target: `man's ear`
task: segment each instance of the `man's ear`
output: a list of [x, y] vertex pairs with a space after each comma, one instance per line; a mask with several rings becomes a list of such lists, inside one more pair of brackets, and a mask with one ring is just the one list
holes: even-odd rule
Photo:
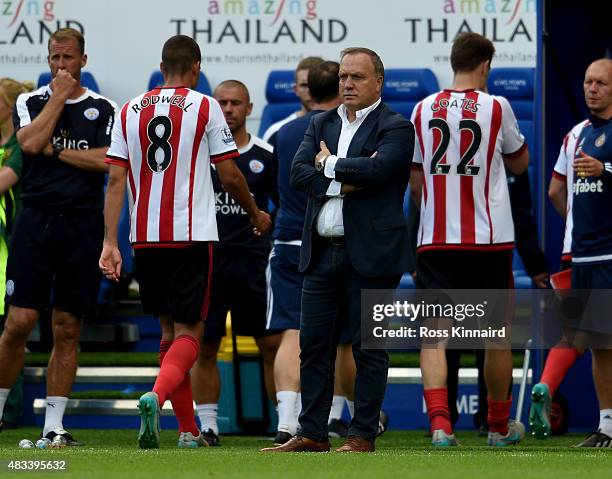
[[83, 54], [81, 60], [81, 68], [85, 67], [88, 59], [87, 54]]

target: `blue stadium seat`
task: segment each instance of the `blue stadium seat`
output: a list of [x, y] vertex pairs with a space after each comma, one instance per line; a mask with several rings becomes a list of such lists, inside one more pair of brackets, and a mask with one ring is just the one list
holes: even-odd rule
[[409, 119], [415, 105], [420, 101], [429, 95], [439, 91], [439, 84], [433, 72], [428, 69], [387, 69], [385, 72], [385, 79], [382, 94], [382, 100], [393, 110], [401, 114]]
[[[520, 129], [524, 136], [530, 151], [531, 163], [533, 165], [537, 164], [538, 160], [536, 154], [538, 150], [536, 143], [535, 126], [534, 122], [535, 116], [535, 68], [513, 68], [509, 67], [492, 69], [488, 82], [488, 89], [490, 94], [503, 96], [510, 102], [518, 122]], [[533, 191], [533, 185], [537, 184], [537, 169], [530, 167], [529, 173]]]
[[[529, 149], [531, 160], [529, 170], [532, 198], [537, 208], [536, 186], [538, 183], [538, 171], [536, 167], [538, 160], [536, 154], [538, 150], [536, 143], [535, 125], [534, 121], [535, 117], [535, 68], [521, 68], [509, 67], [492, 69], [488, 81], [488, 89], [491, 94], [505, 97], [510, 102], [518, 122], [520, 130], [524, 136]], [[513, 260], [513, 266], [516, 288], [526, 288], [532, 285], [531, 279], [526, 275], [523, 263], [515, 252]]]
[[295, 81], [295, 72], [292, 70], [274, 70], [269, 73], [266, 85], [266, 99], [268, 103], [264, 106], [260, 123], [259, 134], [260, 138], [270, 125], [280, 120], [301, 109], [301, 104], [294, 91]]
[[[204, 73], [200, 71], [198, 83], [196, 87], [196, 90], [206, 95], [212, 95], [212, 91], [209, 83]], [[151, 90], [156, 87], [163, 85], [164, 81], [161, 71], [157, 70], [152, 73], [149, 80], [148, 86], [148, 90]]]
[[[100, 90], [97, 82], [93, 74], [87, 71], [81, 71], [81, 85], [99, 94]], [[39, 75], [37, 86], [39, 88], [44, 85], [48, 84], [51, 80], [51, 76], [50, 72], [44, 72]]]

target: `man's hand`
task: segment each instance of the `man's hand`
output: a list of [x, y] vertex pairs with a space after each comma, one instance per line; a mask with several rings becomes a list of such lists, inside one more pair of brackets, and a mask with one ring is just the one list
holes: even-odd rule
[[543, 272], [538, 274], [537, 274], [532, 277], [532, 281], [535, 283], [536, 287], [542, 289], [546, 289], [548, 288], [549, 276], [548, 272]]
[[53, 145], [50, 143], [48, 143], [44, 148], [41, 153], [45, 156], [53, 157]]
[[99, 262], [99, 267], [106, 278], [117, 283], [120, 277], [122, 264], [122, 259], [121, 254], [117, 245], [108, 243], [104, 241], [103, 248]]
[[251, 218], [252, 223], [254, 227], [252, 232], [257, 236], [261, 236], [265, 234], [270, 230], [272, 223], [270, 215], [262, 210], [258, 210], [256, 218]]
[[589, 177], [591, 176], [598, 177], [602, 175], [604, 170], [604, 166], [602, 162], [597, 159], [593, 157], [588, 155], [581, 150], [579, 158], [576, 158], [573, 163], [573, 167], [578, 177], [583, 178]]
[[320, 141], [320, 147], [321, 149], [319, 153], [315, 156], [314, 161], [315, 165], [322, 160], [322, 159], [331, 155], [331, 153], [327, 147], [324, 141]]
[[78, 85], [77, 80], [73, 78], [71, 74], [65, 70], [60, 69], [56, 74], [55, 78], [51, 81], [50, 85], [52, 90], [54, 94], [67, 99], [71, 96], [74, 90]]

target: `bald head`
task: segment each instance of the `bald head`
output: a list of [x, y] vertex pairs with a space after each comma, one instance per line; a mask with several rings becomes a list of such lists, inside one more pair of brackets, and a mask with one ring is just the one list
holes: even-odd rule
[[583, 85], [586, 103], [591, 113], [603, 119], [607, 119], [612, 118], [612, 59], [604, 58], [595, 61], [587, 68]]

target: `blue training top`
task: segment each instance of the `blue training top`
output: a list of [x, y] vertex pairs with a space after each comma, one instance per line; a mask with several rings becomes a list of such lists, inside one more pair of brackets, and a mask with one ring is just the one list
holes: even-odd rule
[[578, 142], [579, 146], [576, 152], [576, 159], [581, 150], [602, 162], [604, 166], [603, 174], [599, 177], [581, 178], [574, 174], [572, 214], [573, 223], [572, 238], [572, 262], [576, 264], [589, 264], [607, 262], [612, 262], [612, 119], [605, 120], [592, 116], [589, 124], [583, 128]]

